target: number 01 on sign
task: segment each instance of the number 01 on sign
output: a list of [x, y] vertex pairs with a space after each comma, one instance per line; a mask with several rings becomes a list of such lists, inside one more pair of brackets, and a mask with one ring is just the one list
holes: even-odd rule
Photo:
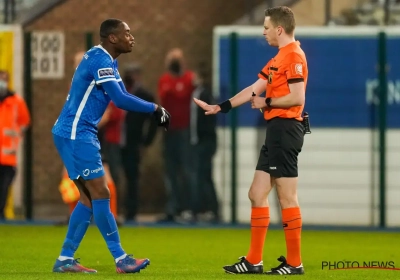
[[63, 32], [32, 32], [31, 42], [32, 58], [32, 79], [60, 79], [64, 78], [64, 64], [65, 40]]

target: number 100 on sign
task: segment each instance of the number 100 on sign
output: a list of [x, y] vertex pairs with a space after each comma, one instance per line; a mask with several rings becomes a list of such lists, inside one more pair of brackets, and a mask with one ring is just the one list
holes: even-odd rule
[[32, 77], [35, 79], [60, 79], [64, 77], [64, 43], [65, 41], [63, 32], [33, 32], [32, 35], [31, 47], [32, 49]]

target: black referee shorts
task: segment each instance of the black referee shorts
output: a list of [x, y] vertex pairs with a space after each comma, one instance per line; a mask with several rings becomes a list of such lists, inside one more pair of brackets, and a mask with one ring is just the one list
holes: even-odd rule
[[277, 178], [286, 177], [298, 177], [298, 154], [301, 152], [304, 140], [304, 128], [300, 121], [293, 119], [275, 118], [268, 121], [265, 142], [261, 149], [256, 169], [267, 172], [273, 177]]

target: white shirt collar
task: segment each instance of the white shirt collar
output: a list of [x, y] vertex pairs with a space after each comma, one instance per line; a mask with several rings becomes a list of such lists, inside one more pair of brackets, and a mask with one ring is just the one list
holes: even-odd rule
[[109, 54], [109, 52], [105, 49], [99, 44], [100, 45], [95, 46], [95, 48], [98, 48], [103, 50], [106, 54], [110, 56], [111, 60], [114, 61], [113, 57]]

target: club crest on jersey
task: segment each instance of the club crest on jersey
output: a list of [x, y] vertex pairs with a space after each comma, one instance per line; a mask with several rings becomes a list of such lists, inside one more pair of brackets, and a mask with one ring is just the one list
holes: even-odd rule
[[268, 83], [271, 84], [272, 84], [273, 73], [271, 71], [268, 76]]
[[303, 71], [302, 64], [296, 64], [295, 67], [295, 72], [298, 74], [302, 75], [303, 73]]
[[111, 77], [115, 77], [114, 74], [114, 72], [112, 68], [103, 68], [98, 70], [98, 77], [101, 78]]

